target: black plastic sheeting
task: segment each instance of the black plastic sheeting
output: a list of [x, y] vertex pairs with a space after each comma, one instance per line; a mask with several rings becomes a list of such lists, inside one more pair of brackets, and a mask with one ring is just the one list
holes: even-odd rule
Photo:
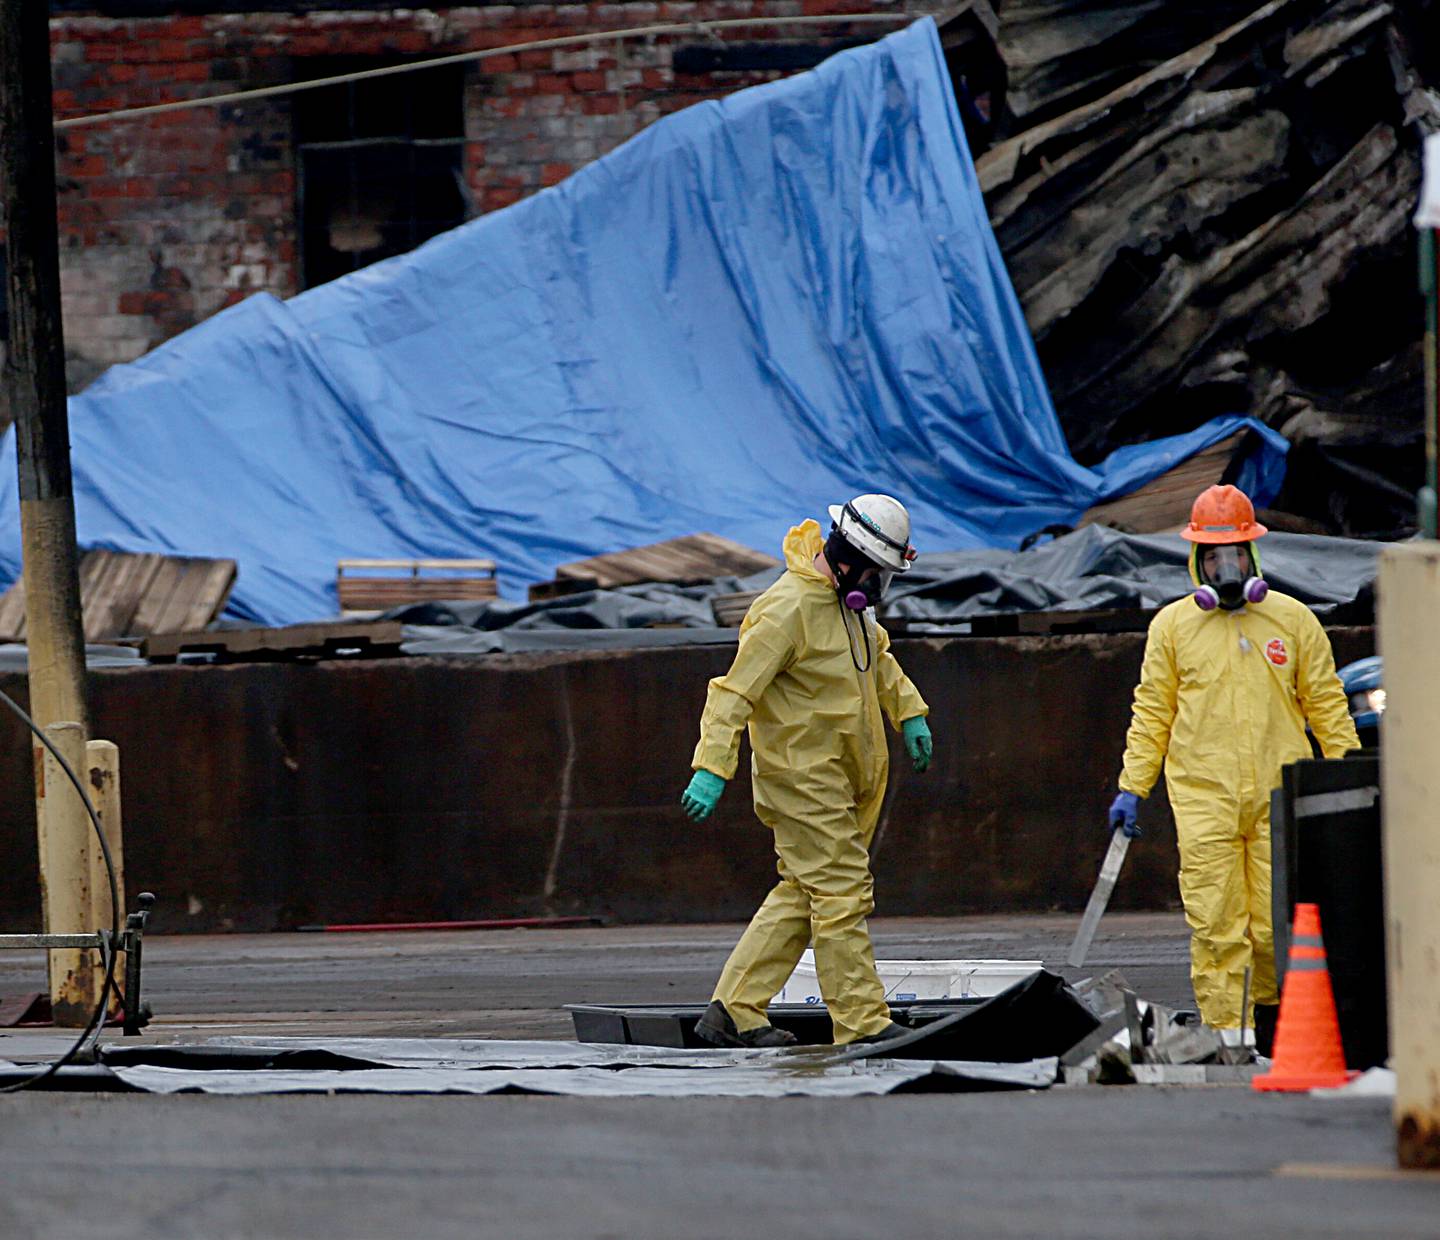
[[[113, 1070], [101, 1065], [69, 1064], [30, 1087], [36, 1092], [120, 1093], [143, 1092], [121, 1079]], [[0, 1089], [28, 1083], [48, 1066], [44, 1063], [18, 1064], [0, 1059]]]
[[[569, 1006], [577, 1040], [584, 1043], [703, 1049], [709, 1046], [695, 1034], [695, 1026], [705, 1010], [705, 1004], [680, 1004], [612, 1005], [580, 1004]], [[773, 1025], [795, 1036], [801, 1046], [832, 1046], [833, 1028], [825, 1004], [771, 1004], [767, 1012]], [[967, 998], [890, 1003], [891, 1018], [902, 1025], [925, 1026], [987, 1001], [980, 998]]]
[[653, 583], [584, 591], [529, 603], [500, 600], [419, 604], [391, 609], [380, 618], [405, 624], [404, 654], [440, 655], [582, 649], [588, 650], [625, 649], [643, 646], [735, 644], [739, 631], [716, 625], [710, 600], [717, 595], [765, 589], [784, 571], [777, 567], [746, 578], [724, 577], [696, 585]]
[[338, 1052], [318, 1043], [287, 1046], [259, 1045], [255, 1047], [211, 1044], [175, 1045], [106, 1047], [101, 1056], [106, 1067], [140, 1066], [250, 1072], [277, 1071], [354, 1071], [388, 1065], [369, 1056]]
[[[908, 574], [891, 586], [884, 610], [884, 618], [943, 623], [981, 615], [1033, 611], [1127, 609], [1154, 610], [1193, 591], [1188, 568], [1190, 544], [1173, 534], [1133, 535], [1102, 526], [1089, 526], [1022, 552], [986, 550], [921, 556]], [[1257, 543], [1264, 575], [1271, 586], [1308, 604], [1325, 616], [1343, 605], [1373, 610], [1373, 584], [1383, 543], [1309, 535], [1271, 533]]]
[[[1154, 610], [1192, 591], [1188, 568], [1189, 545], [1175, 534], [1133, 535], [1094, 524], [1023, 551], [981, 550], [922, 554], [904, 578], [893, 582], [882, 609], [882, 620], [909, 633], [951, 632], [975, 617], [1033, 611]], [[406, 624], [405, 653], [446, 655], [567, 649], [616, 649], [658, 645], [734, 643], [737, 630], [716, 628], [709, 602], [715, 595], [763, 589], [779, 576], [778, 569], [743, 578], [727, 577], [699, 585], [647, 584], [578, 593], [531, 603], [502, 601], [431, 603], [394, 609], [383, 616]], [[1369, 623], [1373, 617], [1373, 588], [1381, 542], [1272, 532], [1259, 543], [1264, 574], [1273, 587], [1304, 601], [1331, 622]]]
[[[903, 1048], [891, 1044], [888, 1053], [929, 1055], [938, 1058], [1019, 1063], [1062, 1054], [1099, 1026], [1098, 1018], [1060, 975], [1042, 969], [979, 1005], [916, 1029], [914, 1044]], [[885, 1045], [850, 1049], [851, 1054], [887, 1053]]]

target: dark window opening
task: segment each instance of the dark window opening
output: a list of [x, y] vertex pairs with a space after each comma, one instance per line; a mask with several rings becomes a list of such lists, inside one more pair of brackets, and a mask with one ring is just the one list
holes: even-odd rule
[[[301, 280], [306, 289], [405, 251], [463, 222], [467, 214], [462, 165], [464, 142], [464, 66], [452, 65], [318, 88], [295, 95], [294, 114], [297, 154]], [[302, 63], [306, 78], [328, 77], [384, 66], [372, 57], [309, 58]]]
[[857, 38], [848, 38], [814, 43], [764, 43], [760, 42], [712, 43], [676, 47], [672, 57], [672, 67], [675, 73], [695, 75], [717, 72], [760, 71], [793, 71], [813, 68], [839, 51], [866, 44], [872, 40]]

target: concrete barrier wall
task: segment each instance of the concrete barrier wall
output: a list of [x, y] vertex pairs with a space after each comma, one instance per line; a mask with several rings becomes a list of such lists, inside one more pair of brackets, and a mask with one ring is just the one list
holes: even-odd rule
[[[158, 893], [158, 931], [278, 930], [309, 923], [589, 914], [634, 921], [744, 919], [775, 879], [769, 833], [753, 818], [745, 762], [711, 822], [692, 825], [679, 810], [707, 679], [727, 668], [732, 649], [659, 649], [603, 654], [145, 668], [92, 673], [90, 689], [97, 734], [120, 745], [128, 890]], [[1081, 907], [1098, 867], [1144, 636], [1124, 635], [897, 641], [896, 652], [931, 704], [937, 758], [926, 776], [912, 774], [894, 737], [890, 793], [874, 847], [879, 912], [918, 915]], [[1, 930], [33, 930], [40, 918], [30, 742], [17, 725], [0, 724]], [[1115, 907], [1161, 908], [1176, 904], [1174, 832], [1162, 794], [1143, 806], [1144, 835], [1115, 894]], [[1332, 631], [1340, 663], [1374, 652], [1371, 629]], [[24, 703], [24, 677], [8, 676], [0, 686]]]

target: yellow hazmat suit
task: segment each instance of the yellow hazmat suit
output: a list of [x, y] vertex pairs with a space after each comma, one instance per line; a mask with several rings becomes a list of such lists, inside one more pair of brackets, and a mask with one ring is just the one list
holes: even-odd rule
[[[729, 672], [710, 682], [693, 765], [730, 780], [736, 771], [741, 733], [748, 723], [752, 752], [752, 779], [757, 817], [774, 832], [780, 882], [764, 901], [728, 960], [715, 992], [741, 1032], [768, 1024], [766, 1009], [813, 938], [819, 983], [839, 1044], [879, 1033], [891, 1023], [865, 920], [875, 907], [868, 852], [887, 784], [888, 754], [881, 709], [897, 729], [903, 720], [928, 714], [928, 707], [890, 652], [888, 634], [866, 614], [843, 612], [833, 584], [812, 564], [824, 544], [818, 523], [809, 519], [789, 532], [784, 544], [787, 573], [753, 603], [742, 626], [738, 651]], [[864, 672], [866, 653], [862, 623], [869, 635], [869, 670]]]
[[1306, 733], [1307, 719], [1326, 757], [1339, 757], [1359, 744], [1336, 671], [1329, 639], [1308, 606], [1273, 590], [1262, 602], [1231, 611], [1203, 611], [1188, 597], [1164, 607], [1150, 625], [1119, 788], [1144, 798], [1154, 785], [1163, 762], [1181, 852], [1180, 889], [1191, 934], [1192, 987], [1204, 1021], [1215, 1029], [1240, 1027], [1244, 971], [1252, 967], [1252, 1003], [1277, 1004], [1271, 905], [1270, 791], [1279, 785], [1281, 766], [1313, 754]]

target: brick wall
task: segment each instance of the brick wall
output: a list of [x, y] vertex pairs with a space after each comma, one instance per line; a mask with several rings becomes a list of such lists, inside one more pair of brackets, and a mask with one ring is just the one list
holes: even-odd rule
[[[71, 388], [77, 391], [109, 364], [131, 359], [256, 290], [287, 298], [300, 289], [293, 95], [61, 130], [57, 150], [64, 309]], [[879, 36], [888, 28], [845, 22], [843, 13], [885, 9], [885, 0], [678, 0], [674, 3], [498, 5], [449, 9], [236, 14], [122, 20], [95, 16], [64, 16], [51, 21], [56, 119], [301, 80], [315, 58], [431, 56], [649, 23], [808, 13], [836, 14], [836, 22], [817, 27], [747, 30], [731, 38], [817, 43]], [[470, 214], [498, 209], [563, 178], [668, 112], [785, 74], [775, 70], [675, 73], [671, 58], [677, 47], [706, 43], [699, 31], [685, 36], [629, 40], [571, 49], [527, 51], [481, 61], [465, 70], [463, 175]]]

